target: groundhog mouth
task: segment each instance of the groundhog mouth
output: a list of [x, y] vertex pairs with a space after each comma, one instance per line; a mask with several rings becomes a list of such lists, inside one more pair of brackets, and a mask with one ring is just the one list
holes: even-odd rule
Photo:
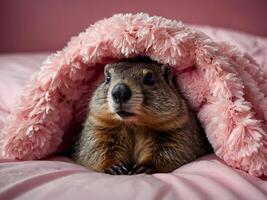
[[134, 116], [134, 113], [127, 112], [122, 110], [122, 111], [115, 112], [122, 118], [126, 118], [129, 117]]

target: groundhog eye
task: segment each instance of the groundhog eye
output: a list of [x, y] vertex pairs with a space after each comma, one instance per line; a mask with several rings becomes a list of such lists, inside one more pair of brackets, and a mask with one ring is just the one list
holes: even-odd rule
[[111, 79], [111, 78], [110, 74], [107, 74], [106, 78], [105, 83], [109, 83]]
[[155, 82], [155, 78], [152, 72], [149, 72], [145, 74], [144, 79], [143, 81], [145, 85], [149, 85], [150, 86], [154, 85], [156, 81]]

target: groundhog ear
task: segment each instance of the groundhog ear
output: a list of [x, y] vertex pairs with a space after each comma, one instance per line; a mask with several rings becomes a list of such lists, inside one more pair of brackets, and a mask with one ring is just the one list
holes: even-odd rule
[[171, 67], [167, 65], [162, 65], [161, 67], [161, 71], [163, 75], [164, 79], [168, 84], [172, 81], [173, 77], [173, 71]]
[[110, 67], [111, 69], [111, 64], [106, 64], [104, 68], [104, 74], [107, 75], [109, 71]]

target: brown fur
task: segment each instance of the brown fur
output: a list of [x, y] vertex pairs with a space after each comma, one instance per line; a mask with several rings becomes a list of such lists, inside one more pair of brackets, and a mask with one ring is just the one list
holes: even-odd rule
[[[96, 171], [104, 172], [110, 169], [114, 166], [124, 166], [130, 171], [133, 166], [149, 168], [150, 172], [170, 172], [184, 164], [194, 160], [210, 152], [210, 147], [204, 134], [195, 116], [189, 109], [178, 90], [173, 78], [172, 73], [165, 74], [167, 66], [162, 66], [154, 62], [145, 60], [135, 60], [111, 64], [106, 67], [105, 74], [111, 73], [111, 79], [110, 83], [103, 83], [98, 87], [93, 96], [89, 106], [89, 113], [79, 140], [76, 144], [74, 149], [73, 158], [76, 162]], [[108, 95], [112, 87], [120, 81], [128, 84], [135, 95], [138, 102], [142, 95], [141, 105], [136, 110], [136, 115], [128, 120], [120, 120], [116, 117], [116, 113], [110, 111], [108, 103]], [[142, 81], [144, 74], [148, 71], [152, 71], [156, 78], [156, 85], [150, 87], [144, 85]]]

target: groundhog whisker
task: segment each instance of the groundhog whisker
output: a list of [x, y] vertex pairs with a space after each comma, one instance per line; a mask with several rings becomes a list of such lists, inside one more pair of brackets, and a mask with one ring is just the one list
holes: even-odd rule
[[133, 100], [126, 105], [135, 104], [139, 104], [143, 101], [141, 99], [139, 100]]

